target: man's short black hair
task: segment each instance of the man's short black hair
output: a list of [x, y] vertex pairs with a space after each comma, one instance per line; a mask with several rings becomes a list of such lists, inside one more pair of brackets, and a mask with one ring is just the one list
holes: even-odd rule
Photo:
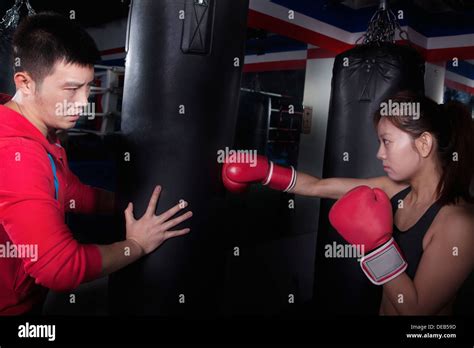
[[15, 60], [15, 72], [28, 72], [35, 81], [40, 84], [46, 76], [52, 73], [53, 68], [56, 62], [64, 60], [66, 64], [70, 63], [82, 66], [92, 66], [100, 60], [100, 54], [94, 41], [90, 35], [82, 28], [71, 20], [58, 14], [50, 12], [43, 12], [26, 18], [22, 21], [16, 30], [13, 37], [13, 52]]

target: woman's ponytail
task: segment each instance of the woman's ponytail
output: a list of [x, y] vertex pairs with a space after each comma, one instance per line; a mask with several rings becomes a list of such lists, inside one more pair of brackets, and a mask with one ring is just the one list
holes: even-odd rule
[[443, 173], [438, 186], [439, 200], [441, 204], [454, 204], [461, 198], [468, 202], [474, 202], [469, 190], [474, 174], [474, 129], [472, 117], [468, 109], [462, 104], [456, 101], [452, 101], [440, 106], [440, 111], [439, 115], [443, 120], [440, 124], [446, 128], [437, 134], [444, 134], [438, 140], [438, 151], [443, 169]]

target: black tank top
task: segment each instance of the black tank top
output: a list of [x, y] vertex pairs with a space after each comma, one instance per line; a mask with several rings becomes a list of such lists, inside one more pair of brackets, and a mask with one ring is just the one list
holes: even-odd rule
[[[407, 275], [412, 279], [414, 278], [417, 268], [423, 252], [423, 248], [422, 244], [423, 238], [442, 206], [438, 202], [434, 202], [419, 220], [410, 228], [402, 233], [396, 226], [394, 222], [393, 229], [393, 236], [403, 253], [408, 264], [406, 271]], [[403, 200], [411, 190], [411, 186], [399, 192], [391, 198], [392, 209], [394, 218], [398, 208], [399, 200]]]

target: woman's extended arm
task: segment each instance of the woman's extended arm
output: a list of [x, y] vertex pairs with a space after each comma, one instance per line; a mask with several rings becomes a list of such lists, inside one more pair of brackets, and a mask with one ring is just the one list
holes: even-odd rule
[[400, 184], [396, 183], [389, 178], [385, 176], [364, 179], [348, 178], [328, 178], [322, 179], [302, 172], [298, 172], [295, 186], [289, 192], [305, 196], [310, 196], [323, 198], [338, 199], [346, 193], [357, 186], [364, 185], [374, 188], [377, 187], [385, 191], [389, 197], [403, 188], [407, 184]]

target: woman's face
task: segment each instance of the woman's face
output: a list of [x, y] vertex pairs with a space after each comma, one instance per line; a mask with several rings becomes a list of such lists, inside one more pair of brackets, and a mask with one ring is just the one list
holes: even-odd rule
[[421, 166], [423, 158], [419, 153], [412, 138], [408, 133], [404, 132], [392, 124], [386, 117], [382, 117], [379, 122], [377, 128], [378, 138], [380, 145], [377, 154], [377, 158], [381, 160], [388, 177], [395, 181], [406, 181], [413, 176]]

